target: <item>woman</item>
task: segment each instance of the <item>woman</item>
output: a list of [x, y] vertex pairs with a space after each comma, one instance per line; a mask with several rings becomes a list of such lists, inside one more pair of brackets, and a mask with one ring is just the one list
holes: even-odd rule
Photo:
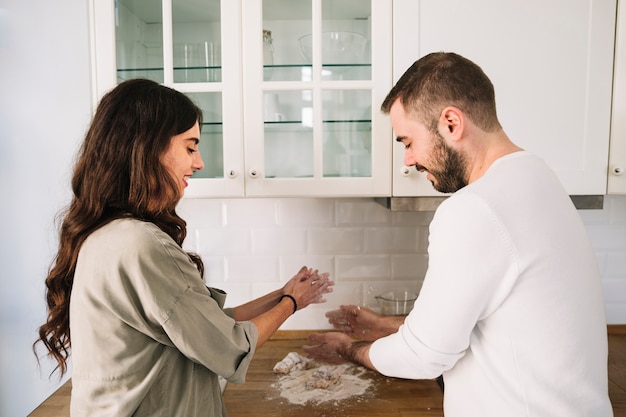
[[290, 315], [312, 303], [323, 302], [323, 295], [333, 289], [327, 275], [304, 267], [280, 289], [234, 309], [223, 309], [226, 293], [204, 286], [203, 265], [199, 256], [184, 252], [181, 247], [186, 234], [186, 222], [177, 215], [175, 209], [193, 172], [204, 168], [198, 148], [203, 113], [183, 94], [149, 80], [124, 81], [102, 98], [82, 146], [73, 174], [72, 185], [74, 196], [62, 222], [59, 249], [46, 281], [49, 314], [46, 323], [39, 328], [39, 340], [57, 362], [61, 375], [66, 372], [71, 348], [72, 360], [72, 385], [71, 412], [73, 416], [226, 416], [217, 375], [235, 383], [242, 383], [256, 348], [265, 342]]

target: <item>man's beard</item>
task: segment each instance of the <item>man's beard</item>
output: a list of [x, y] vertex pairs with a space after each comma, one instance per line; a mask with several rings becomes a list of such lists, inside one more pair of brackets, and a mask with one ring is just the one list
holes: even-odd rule
[[[466, 179], [466, 159], [463, 154], [447, 145], [444, 138], [436, 131], [433, 136], [434, 144], [432, 152], [432, 166], [426, 169], [434, 178], [432, 182], [434, 188], [438, 191], [444, 193], [453, 193], [466, 186], [468, 183]], [[425, 168], [418, 165], [417, 168]]]

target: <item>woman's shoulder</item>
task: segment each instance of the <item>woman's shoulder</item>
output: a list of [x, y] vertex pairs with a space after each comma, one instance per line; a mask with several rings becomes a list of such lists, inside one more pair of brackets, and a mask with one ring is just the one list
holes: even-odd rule
[[108, 223], [92, 233], [85, 243], [98, 246], [105, 245], [109, 247], [116, 247], [119, 251], [140, 249], [145, 250], [149, 248], [156, 249], [173, 246], [179, 248], [172, 238], [153, 223], [132, 218], [123, 218], [114, 220]]
[[139, 265], [144, 268], [149, 264], [158, 269], [172, 268], [177, 271], [184, 270], [197, 271], [188, 254], [168, 235], [153, 223], [129, 218], [115, 219], [91, 234], [82, 246], [79, 256], [86, 262], [93, 265], [103, 262], [109, 265], [123, 265], [130, 267]]
[[149, 236], [156, 236], [160, 237], [168, 235], [153, 223], [133, 218], [121, 218], [112, 221], [101, 227], [98, 232], [104, 235], [116, 235], [120, 234], [128, 238], [137, 237], [139, 238]]

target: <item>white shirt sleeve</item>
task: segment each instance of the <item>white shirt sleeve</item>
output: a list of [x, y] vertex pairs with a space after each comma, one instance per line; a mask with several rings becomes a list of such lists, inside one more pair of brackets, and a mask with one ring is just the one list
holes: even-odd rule
[[489, 315], [502, 301], [510, 291], [518, 274], [515, 249], [495, 214], [478, 196], [461, 190], [444, 202], [437, 211], [430, 227], [429, 248], [429, 265], [422, 289], [413, 309], [398, 332], [373, 343], [370, 350], [370, 359], [378, 371], [389, 376], [417, 379], [436, 377], [453, 366], [464, 354], [469, 345], [471, 333], [479, 320]]

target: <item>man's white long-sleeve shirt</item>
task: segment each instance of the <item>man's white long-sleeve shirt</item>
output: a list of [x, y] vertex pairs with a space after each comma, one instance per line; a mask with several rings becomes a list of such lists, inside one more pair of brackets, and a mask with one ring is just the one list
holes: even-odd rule
[[523, 416], [542, 417], [613, 416], [608, 396], [606, 323], [601, 283], [594, 253], [582, 222], [570, 199], [553, 173], [542, 160], [528, 152], [523, 151], [507, 155], [496, 161], [481, 178], [452, 195], [438, 209], [430, 226], [428, 271], [414, 308], [398, 332], [373, 343], [369, 356], [377, 370], [385, 375], [413, 379], [433, 378], [443, 373], [445, 384], [444, 412], [447, 417], [510, 417]]

